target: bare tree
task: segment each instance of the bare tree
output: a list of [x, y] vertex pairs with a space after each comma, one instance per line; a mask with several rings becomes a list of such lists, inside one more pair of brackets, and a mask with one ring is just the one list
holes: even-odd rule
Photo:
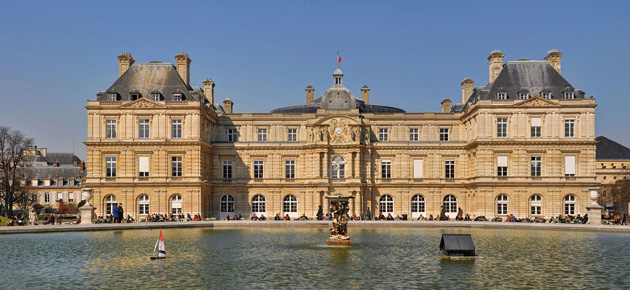
[[4, 208], [4, 216], [8, 217], [13, 215], [13, 206], [28, 203], [27, 199], [33, 199], [32, 195], [28, 190], [26, 181], [27, 181], [29, 173], [27, 169], [31, 164], [32, 156], [26, 154], [27, 150], [31, 148], [34, 143], [34, 139], [28, 138], [20, 131], [16, 130], [12, 130], [8, 127], [0, 126], [0, 200]]

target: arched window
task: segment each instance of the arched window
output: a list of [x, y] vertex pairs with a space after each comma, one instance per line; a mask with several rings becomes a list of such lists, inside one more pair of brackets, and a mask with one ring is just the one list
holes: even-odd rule
[[424, 196], [419, 194], [417, 194], [412, 197], [411, 202], [411, 217], [413, 218], [417, 218], [421, 215], [426, 218], [426, 205]]
[[341, 156], [337, 156], [332, 159], [331, 166], [331, 178], [345, 178], [345, 159]]
[[443, 201], [443, 205], [446, 212], [446, 215], [450, 218], [455, 218], [457, 215], [458, 207], [458, 203], [457, 198], [453, 195], [448, 195], [444, 197]]
[[181, 214], [182, 212], [182, 199], [181, 195], [177, 194], [171, 197], [171, 213], [174, 214]]
[[298, 203], [297, 199], [294, 195], [290, 194], [286, 196], [285, 195], [283, 202], [283, 215], [289, 215], [289, 217], [293, 218], [297, 218], [298, 216], [297, 211], [298, 213]]
[[530, 214], [533, 215], [541, 215], [542, 213], [542, 198], [541, 196], [536, 194], [536, 195], [531, 196], [530, 201]]
[[149, 196], [145, 195], [140, 195], [138, 199], [138, 206], [139, 206], [138, 210], [138, 214], [143, 215], [149, 214]]
[[106, 213], [104, 214], [108, 215], [112, 214], [112, 207], [115, 205], [117, 205], [117, 200], [115, 196], [111, 195], [110, 195], [105, 198], [105, 203]]
[[234, 198], [230, 195], [225, 195], [221, 197], [220, 202], [220, 217], [223, 218], [228, 215], [229, 215], [233, 216], [234, 210]]
[[502, 195], [497, 196], [497, 215], [507, 215], [508, 213], [508, 196], [504, 194], [500, 194]]
[[379, 202], [379, 211], [384, 214], [386, 215], [390, 213], [394, 214], [393, 213], [394, 209], [394, 201], [392, 196], [387, 194], [382, 196], [381, 195]]
[[266, 211], [266, 200], [264, 196], [260, 194], [256, 194], [252, 199], [252, 213], [256, 213], [258, 215], [262, 213], [263, 215]]
[[575, 215], [575, 203], [576, 203], [574, 195], [566, 195], [564, 199], [564, 214], [567, 215]]

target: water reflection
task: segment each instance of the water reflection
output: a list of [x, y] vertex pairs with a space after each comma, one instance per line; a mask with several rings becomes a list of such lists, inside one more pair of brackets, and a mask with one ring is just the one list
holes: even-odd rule
[[[0, 261], [8, 261], [0, 276], [0, 283], [3, 289], [43, 288], [47, 287], [73, 289], [81, 287], [106, 288], [114, 282], [138, 288], [242, 288], [246, 286], [258, 288], [334, 288], [344, 282], [350, 289], [379, 288], [579, 288], [588, 286], [617, 289], [630, 287], [630, 281], [624, 267], [629, 251], [630, 235], [609, 233], [483, 229], [387, 228], [369, 229], [353, 229], [350, 234], [353, 242], [352, 248], [337, 248], [324, 246], [329, 233], [321, 229], [234, 228], [230, 229], [167, 229], [163, 230], [168, 258], [164, 260], [149, 260], [160, 230], [139, 230], [49, 234], [12, 235], [0, 236]], [[439, 239], [443, 233], [471, 233], [478, 253], [484, 258], [474, 261], [440, 261]]]

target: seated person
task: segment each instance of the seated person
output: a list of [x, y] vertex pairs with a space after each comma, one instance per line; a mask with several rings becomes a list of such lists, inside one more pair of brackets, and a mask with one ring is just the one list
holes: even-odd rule
[[466, 215], [463, 220], [466, 221], [471, 221], [469, 214], [466, 214]]
[[251, 218], [251, 220], [255, 221], [258, 220], [257, 214], [255, 212]]
[[431, 213], [428, 219], [429, 221], [433, 221], [434, 219], [433, 215]]
[[305, 214], [304, 212], [302, 216], [300, 216], [299, 220], [308, 220], [308, 218]]
[[290, 220], [290, 218], [288, 214], [286, 214], [284, 218], [284, 220]]
[[418, 215], [420, 216], [416, 219], [419, 220], [423, 220], [424, 219], [423, 215]]
[[261, 214], [261, 217], [258, 219], [262, 221], [266, 220], [266, 218], [264, 214]]
[[406, 213], [402, 215], [402, 220], [408, 220], [408, 216]]
[[274, 220], [282, 220], [282, 218], [281, 218], [279, 213], [278, 212], [274, 218]]
[[388, 213], [387, 220], [394, 220], [393, 215], [392, 217], [391, 213]]

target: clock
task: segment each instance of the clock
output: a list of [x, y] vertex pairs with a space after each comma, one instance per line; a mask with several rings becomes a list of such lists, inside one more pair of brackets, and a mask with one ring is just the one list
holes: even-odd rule
[[336, 129], [335, 127], [335, 133], [337, 134], [341, 134], [342, 132], [342, 128], [341, 127], [337, 127]]

